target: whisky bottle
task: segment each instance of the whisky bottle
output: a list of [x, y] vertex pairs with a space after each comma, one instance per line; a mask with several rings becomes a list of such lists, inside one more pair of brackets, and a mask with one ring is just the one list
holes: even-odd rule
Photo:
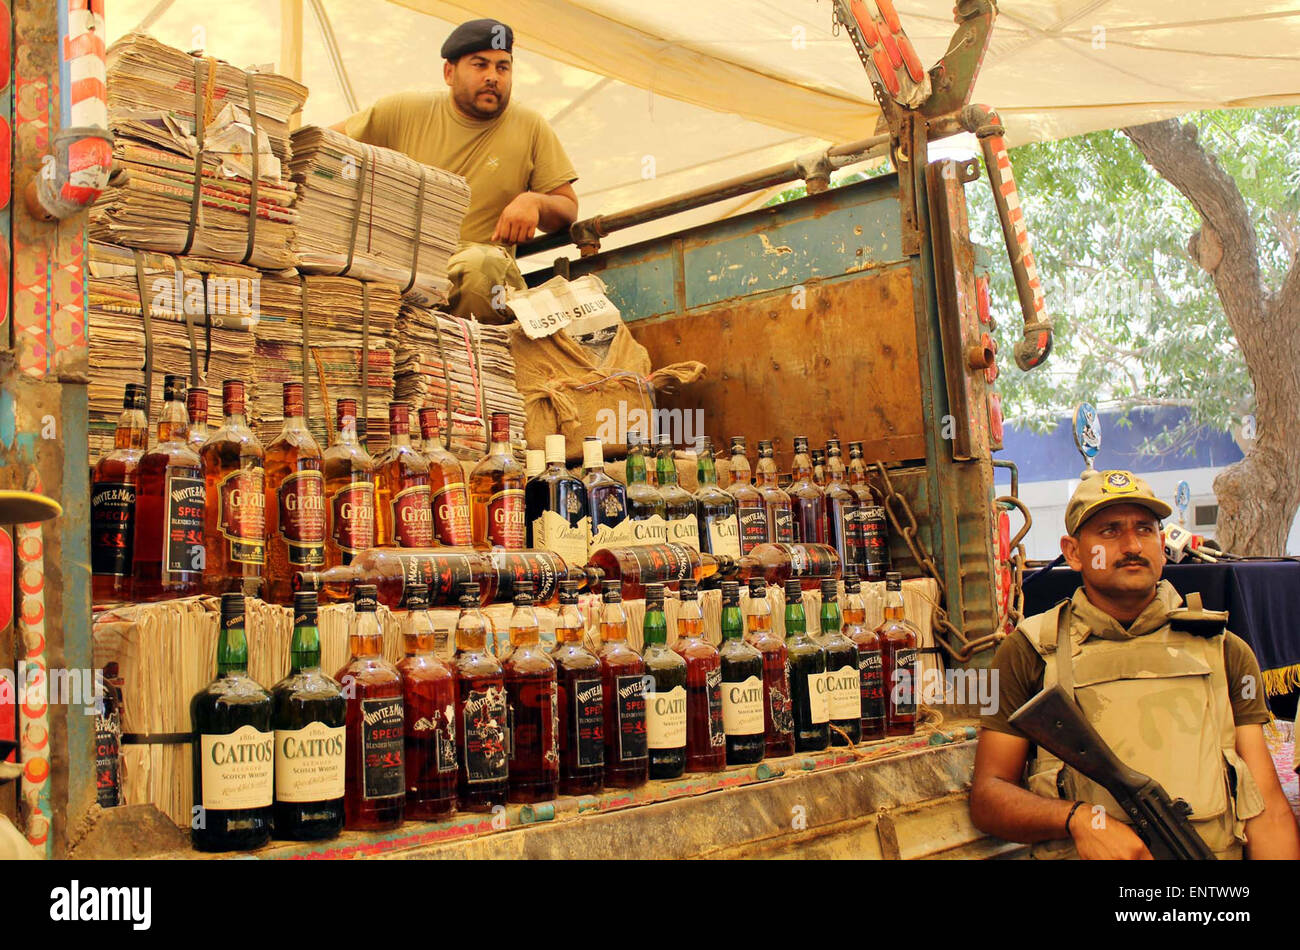
[[375, 463], [359, 440], [357, 432], [357, 407], [355, 399], [338, 399], [336, 406], [337, 439], [322, 455], [322, 467], [325, 480], [327, 524], [325, 547], [325, 568], [350, 564], [358, 554], [375, 546]]
[[586, 649], [583, 643], [586, 625], [578, 608], [578, 584], [571, 581], [562, 581], [560, 587], [559, 601], [560, 606], [556, 624], [556, 644], [552, 656], [557, 668], [558, 707], [563, 720], [559, 734], [561, 767], [559, 792], [570, 795], [593, 794], [603, 789], [605, 736], [604, 729], [605, 707], [600, 660]]
[[826, 650], [807, 634], [801, 587], [797, 579], [785, 582], [786, 603], [784, 616], [794, 729], [795, 747], [796, 752], [824, 750], [828, 746], [830, 713], [826, 674]]
[[534, 608], [531, 584], [523, 583], [516, 588], [509, 633], [512, 650], [502, 663], [507, 694], [509, 725], [508, 797], [511, 802], [533, 803], [552, 800], [557, 796], [559, 777], [559, 713], [556, 664], [543, 649], [539, 637], [539, 626]]
[[642, 659], [627, 643], [627, 620], [620, 591], [615, 587], [606, 587], [602, 594], [603, 606], [600, 624], [602, 647], [599, 655], [605, 708], [605, 762], [604, 783], [607, 787], [634, 788], [647, 782], [648, 770], [647, 722], [645, 666]]
[[823, 487], [827, 484], [825, 464], [827, 452], [820, 450], [812, 450], [811, 454], [812, 470], [812, 479], [815, 484]]
[[630, 543], [643, 545], [662, 544], [668, 541], [666, 505], [663, 496], [658, 489], [648, 482], [644, 440], [636, 431], [628, 434], [628, 452], [625, 469], [626, 485], [627, 525], [631, 533]]
[[131, 598], [136, 601], [150, 601], [199, 594], [204, 560], [205, 486], [200, 458], [184, 443], [189, 426], [185, 403], [185, 377], [169, 375], [164, 379], [164, 402], [158, 423], [157, 444], [141, 458], [137, 472], [136, 514], [133, 541]]
[[771, 609], [767, 599], [766, 582], [761, 578], [751, 578], [748, 583], [749, 600], [746, 613], [746, 634], [748, 642], [756, 648], [762, 656], [764, 747], [765, 756], [774, 757], [792, 755], [794, 750], [793, 719], [789, 677], [788, 655], [784, 639], [776, 635], [772, 627]]
[[620, 586], [628, 598], [633, 599], [642, 597], [645, 585], [651, 583], [661, 583], [671, 587], [686, 579], [698, 582], [734, 568], [735, 562], [724, 556], [700, 553], [685, 545], [662, 544], [647, 546], [619, 546], [593, 550], [587, 568], [602, 571], [604, 584]]
[[335, 675], [347, 698], [346, 729], [345, 801], [346, 827], [350, 830], [389, 830], [400, 826], [404, 819], [405, 782], [404, 765], [404, 712], [402, 680], [396, 668], [382, 656], [382, 635], [376, 614], [377, 604], [375, 587], [361, 584], [356, 590], [353, 621], [349, 637], [351, 660]]
[[433, 514], [433, 531], [437, 543], [450, 546], [469, 546], [473, 540], [469, 497], [463, 469], [459, 460], [442, 445], [439, 430], [438, 409], [427, 407], [418, 411], [422, 437], [421, 453], [429, 467], [431, 503]]
[[480, 593], [475, 583], [465, 585], [455, 634], [456, 650], [453, 661], [457, 685], [457, 738], [459, 758], [458, 783], [458, 806], [463, 810], [484, 812], [506, 803], [508, 791], [508, 702], [502, 666], [487, 648], [487, 637], [492, 624], [479, 609]]
[[570, 475], [565, 467], [565, 439], [563, 435], [547, 435], [545, 442], [546, 469], [525, 486], [525, 501], [528, 548], [553, 551], [573, 566], [586, 563], [591, 532], [586, 491], [581, 481]]
[[759, 456], [756, 488], [765, 504], [767, 525], [767, 541], [780, 543], [791, 543], [795, 541], [794, 517], [791, 498], [779, 485], [772, 443], [765, 440], [759, 443]]
[[566, 580], [576, 581], [580, 586], [590, 586], [601, 578], [596, 571], [569, 564], [560, 556], [549, 551], [526, 550], [514, 551], [495, 549], [487, 553], [493, 566], [495, 582], [492, 599], [499, 603], [512, 602], [519, 585], [526, 584], [533, 590], [534, 604], [550, 606], [557, 602], [560, 582]]
[[857, 516], [858, 498], [847, 483], [838, 439], [827, 441], [826, 480], [825, 488], [827, 544], [835, 549], [839, 557], [844, 575], [855, 574], [858, 554], [861, 549], [861, 526]]
[[768, 526], [768, 511], [762, 495], [751, 483], [752, 477], [746, 453], [746, 445], [743, 437], [731, 437], [731, 481], [726, 490], [736, 501], [740, 553], [746, 554], [756, 545], [770, 541]]
[[798, 579], [806, 590], [816, 589], [820, 581], [826, 578], [838, 578], [841, 572], [839, 559], [834, 549], [825, 544], [790, 544], [772, 543], [758, 546], [736, 561], [736, 579], [744, 581], [757, 576], [764, 578], [768, 584], [782, 585], [791, 579]]
[[741, 555], [740, 534], [736, 502], [732, 495], [719, 488], [711, 443], [705, 438], [699, 447], [697, 462], [697, 479], [700, 485], [694, 497], [701, 551], [736, 558]]
[[885, 731], [887, 736], [907, 736], [915, 732], [919, 683], [917, 672], [917, 633], [915, 627], [905, 619], [900, 572], [889, 572], [886, 577], [886, 595], [883, 621], [875, 630], [880, 643], [882, 659], [882, 676], [886, 699]]
[[815, 543], [826, 544], [825, 503], [825, 492], [813, 479], [813, 466], [809, 455], [807, 437], [799, 436], [794, 439], [794, 456], [792, 464], [792, 482], [788, 489], [793, 509], [795, 542], [808, 544]]
[[94, 603], [127, 600], [130, 595], [139, 465], [147, 449], [148, 437], [148, 421], [145, 413], [146, 395], [143, 385], [128, 383], [125, 389], [122, 412], [115, 431], [114, 448], [102, 456], [96, 464], [91, 478], [91, 536], [92, 592]]
[[604, 472], [603, 443], [595, 437], [587, 437], [583, 443], [584, 465], [582, 482], [586, 492], [590, 517], [591, 537], [588, 547], [591, 552], [607, 547], [631, 544], [633, 540], [627, 524], [627, 501], [625, 488]]
[[540, 475], [545, 469], [545, 452], [541, 449], [534, 449], [528, 448], [525, 452], [524, 474], [525, 478], [525, 489], [528, 482]]
[[428, 608], [427, 587], [417, 582], [410, 591], [404, 632], [404, 657], [397, 665], [403, 688], [404, 724], [405, 818], [415, 820], [440, 820], [451, 816], [456, 809], [458, 771], [455, 716], [457, 698], [455, 672], [437, 654], [438, 635]]
[[187, 391], [186, 402], [187, 414], [189, 418], [189, 426], [185, 440], [187, 445], [195, 454], [199, 454], [202, 446], [209, 436], [209, 390], [202, 387], [192, 387]]
[[283, 388], [283, 406], [284, 424], [281, 432], [266, 450], [264, 459], [266, 494], [267, 555], [264, 576], [264, 599], [279, 604], [291, 603], [293, 577], [296, 572], [317, 570], [324, 565], [326, 519], [324, 479], [320, 449], [305, 422], [302, 383], [286, 382]]
[[821, 605], [819, 617], [820, 634], [818, 641], [826, 651], [831, 731], [830, 738], [832, 746], [855, 745], [861, 741], [861, 702], [859, 660], [856, 644], [843, 633], [838, 600], [838, 582], [832, 579], [821, 580]]
[[210, 435], [199, 450], [204, 472], [206, 491], [204, 592], [214, 594], [230, 591], [254, 594], [261, 580], [265, 557], [265, 475], [263, 467], [263, 448], [245, 419], [245, 387], [243, 381], [229, 380], [223, 384], [224, 425]]
[[649, 690], [646, 696], [646, 728], [649, 759], [649, 778], [654, 779], [671, 779], [680, 777], [686, 769], [687, 723], [687, 669], [685, 660], [667, 646], [667, 627], [664, 609], [664, 590], [662, 584], [650, 584], [646, 591], [642, 658], [644, 662]]
[[866, 611], [861, 592], [861, 582], [858, 577], [845, 577], [844, 632], [858, 647], [861, 698], [861, 736], [863, 740], [877, 739], [885, 737], [885, 715], [883, 677], [880, 641], [874, 630], [866, 625]]
[[687, 669], [687, 758], [686, 767], [688, 771], [721, 771], [725, 765], [725, 737], [722, 712], [722, 677], [718, 650], [705, 638], [703, 619], [699, 604], [697, 583], [692, 580], [682, 581], [680, 593], [681, 603], [678, 619], [678, 636], [673, 650], [685, 660]]
[[524, 467], [515, 460], [510, 448], [509, 413], [491, 413], [491, 446], [488, 454], [476, 465], [471, 474], [469, 487], [473, 543], [476, 547], [521, 550], [525, 545], [525, 532]]
[[655, 469], [658, 489], [664, 500], [666, 525], [666, 541], [690, 546], [698, 550], [709, 550], [706, 539], [702, 534], [703, 526], [697, 518], [696, 497], [681, 487], [671, 441], [667, 435], [660, 435], [658, 442]]
[[390, 441], [388, 449], [375, 460], [376, 545], [406, 548], [427, 548], [433, 545], [433, 516], [430, 499], [429, 463], [410, 443], [409, 404], [394, 401], [389, 408]]
[[245, 602], [242, 594], [228, 593], [221, 597], [218, 634], [216, 679], [191, 699], [193, 806], [191, 845], [199, 851], [249, 850], [266, 844], [271, 834], [274, 775], [274, 741], [271, 697], [247, 674], [248, 652], [245, 630]]
[[851, 442], [850, 446], [850, 460], [848, 471], [850, 488], [858, 497], [857, 519], [860, 524], [862, 550], [857, 560], [858, 574], [862, 579], [873, 582], [883, 580], [890, 569], [889, 538], [888, 519], [881, 494], [867, 479], [861, 442]]
[[290, 673], [271, 689], [275, 743], [275, 784], [274, 833], [277, 838], [296, 840], [320, 840], [334, 837], [343, 830], [345, 815], [345, 754], [347, 702], [338, 683], [321, 672], [320, 641], [317, 620], [317, 600], [314, 592], [301, 592], [294, 595], [294, 627], [290, 650]]
[[763, 655], [753, 646], [745, 641], [738, 586], [736, 581], [723, 581], [722, 586], [722, 606], [721, 627], [723, 642], [720, 650], [722, 719], [726, 743], [726, 765], [754, 764], [764, 757], [765, 737]]

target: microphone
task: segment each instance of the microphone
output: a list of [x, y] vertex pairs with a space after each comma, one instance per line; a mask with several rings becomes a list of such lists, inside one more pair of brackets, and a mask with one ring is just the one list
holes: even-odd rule
[[1194, 534], [1179, 526], [1170, 524], [1164, 527], [1163, 533], [1166, 556], [1171, 563], [1181, 563], [1185, 561], [1198, 561], [1206, 563], [1217, 563], [1218, 559], [1203, 546], [1203, 537]]

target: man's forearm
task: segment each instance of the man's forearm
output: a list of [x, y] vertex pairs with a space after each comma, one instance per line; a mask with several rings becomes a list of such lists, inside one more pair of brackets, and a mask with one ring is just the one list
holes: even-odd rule
[[[1028, 843], [1071, 837], [1066, 828], [1066, 820], [1074, 803], [1070, 801], [1051, 799], [1031, 792], [1017, 785], [995, 777], [989, 777], [980, 781], [973, 787], [971, 797], [971, 813], [973, 822], [980, 830], [1005, 840]], [[1085, 804], [1076, 813], [1071, 822], [1090, 819], [1090, 811]]]
[[1247, 843], [1245, 849], [1247, 858], [1254, 860], [1295, 860], [1300, 858], [1300, 836], [1294, 815], [1284, 797], [1280, 804], [1270, 801], [1264, 812], [1246, 822]]
[[533, 193], [538, 200], [538, 227], [542, 232], [551, 233], [570, 226], [577, 219], [577, 205], [573, 200], [563, 195]]

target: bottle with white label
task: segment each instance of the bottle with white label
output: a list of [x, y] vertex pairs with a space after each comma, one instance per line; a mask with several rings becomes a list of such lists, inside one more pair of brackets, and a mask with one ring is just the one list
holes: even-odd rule
[[655, 473], [659, 489], [664, 499], [668, 542], [686, 545], [698, 551], [707, 551], [696, 516], [696, 498], [680, 486], [671, 437], [661, 433], [656, 443]]
[[564, 435], [546, 436], [545, 445], [546, 470], [529, 481], [525, 487], [525, 505], [527, 524], [527, 544], [530, 549], [548, 550], [560, 556], [570, 565], [586, 564], [591, 530], [586, 491], [581, 481], [570, 475], [565, 466], [566, 445]]
[[249, 850], [264, 845], [271, 837], [274, 782], [274, 740], [271, 696], [247, 674], [248, 651], [245, 633], [245, 600], [241, 593], [222, 594], [219, 624], [216, 679], [191, 699], [193, 784], [194, 794], [191, 825], [191, 843], [199, 851]]
[[765, 738], [763, 657], [759, 650], [745, 641], [739, 598], [739, 584], [734, 581], [723, 581], [722, 586], [722, 611], [721, 624], [723, 643], [719, 652], [722, 678], [721, 694], [727, 765], [757, 764], [764, 756]]
[[631, 533], [631, 543], [635, 545], [662, 544], [672, 540], [668, 535], [665, 499], [659, 489], [649, 483], [645, 453], [645, 440], [637, 431], [628, 434], [628, 454], [625, 467], [628, 528]]
[[313, 590], [294, 594], [294, 628], [290, 651], [291, 672], [271, 689], [275, 743], [275, 838], [294, 840], [320, 840], [334, 837], [344, 829], [344, 805], [346, 702], [338, 683], [323, 673], [320, 667], [320, 640], [317, 622], [317, 596]]
[[722, 718], [721, 685], [721, 669], [718, 651], [705, 637], [697, 582], [685, 579], [680, 586], [681, 605], [678, 617], [678, 637], [673, 649], [687, 662], [687, 771], [702, 772], [721, 771], [725, 766], [725, 737]]
[[594, 551], [602, 548], [626, 545], [632, 543], [627, 525], [627, 498], [624, 486], [609, 476], [604, 470], [603, 444], [599, 438], [586, 437], [583, 444], [584, 463], [582, 481], [587, 497], [591, 535], [589, 550]]
[[643, 628], [643, 658], [647, 680], [646, 711], [647, 741], [649, 755], [649, 776], [653, 779], [672, 779], [682, 776], [686, 766], [687, 724], [687, 666], [685, 660], [667, 646], [667, 624], [663, 607], [664, 589], [662, 584], [652, 584], [647, 587], [645, 600], [646, 610]]
[[855, 745], [861, 741], [861, 704], [859, 658], [856, 644], [842, 632], [838, 595], [838, 581], [826, 579], [821, 582], [820, 634], [819, 641], [827, 653], [827, 681], [829, 686], [830, 716], [830, 741], [833, 746]]
[[740, 534], [736, 499], [718, 486], [716, 470], [711, 443], [708, 439], [702, 439], [698, 450], [697, 467], [698, 490], [694, 495], [701, 550], [738, 559], [741, 553]]
[[784, 590], [786, 603], [784, 615], [796, 752], [826, 750], [829, 740], [829, 696], [826, 675], [826, 651], [818, 642], [806, 633], [806, 622], [802, 599], [802, 588], [797, 578], [786, 581]]

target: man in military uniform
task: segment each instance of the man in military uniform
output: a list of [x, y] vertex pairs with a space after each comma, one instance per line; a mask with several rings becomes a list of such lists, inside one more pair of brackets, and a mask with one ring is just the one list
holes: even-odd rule
[[[1152, 857], [1108, 792], [1032, 743], [1008, 723], [1013, 712], [1042, 689], [1061, 683], [1123, 762], [1160, 782], [1172, 797], [1184, 799], [1191, 806], [1190, 822], [1219, 858], [1300, 858], [1300, 833], [1279, 782], [1261, 727], [1269, 719], [1258, 664], [1248, 645], [1223, 627], [1226, 615], [1201, 609], [1199, 595], [1190, 595], [1187, 608], [1171, 584], [1160, 579], [1165, 561], [1160, 521], [1172, 512], [1141, 479], [1126, 471], [1106, 471], [1084, 479], [1069, 501], [1061, 550], [1070, 567], [1081, 573], [1083, 583], [1070, 600], [1026, 620], [1002, 643], [994, 659], [999, 688], [997, 711], [982, 718], [970, 805], [974, 825], [993, 836], [1032, 844], [1034, 857], [1148, 858]], [[1057, 645], [1069, 643], [1069, 657]]]

